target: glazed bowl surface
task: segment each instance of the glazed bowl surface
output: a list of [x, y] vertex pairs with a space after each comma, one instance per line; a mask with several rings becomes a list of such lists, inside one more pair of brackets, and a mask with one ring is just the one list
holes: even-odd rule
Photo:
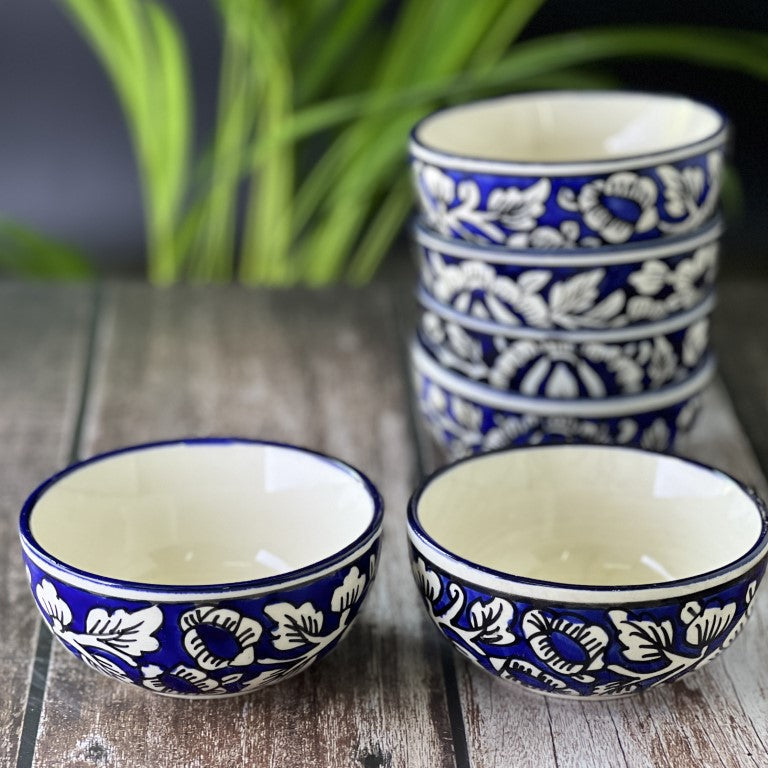
[[421, 285], [442, 304], [462, 313], [512, 327], [524, 326], [543, 329], [598, 330], [661, 321], [691, 309], [704, 300], [714, 287], [718, 266], [719, 238], [723, 231], [722, 222], [718, 218], [689, 234], [657, 241], [599, 248], [530, 250], [523, 248], [513, 249], [462, 242], [441, 237], [418, 222], [413, 229]]
[[728, 134], [727, 120], [716, 109], [682, 96], [616, 91], [555, 91], [509, 96], [451, 107], [428, 116], [414, 127], [409, 146], [415, 187], [421, 212], [429, 227], [450, 238], [518, 247], [549, 247], [554, 244], [589, 247], [660, 238], [693, 230], [713, 216], [719, 200], [723, 154]]
[[364, 475], [341, 461], [297, 446], [235, 438], [199, 438], [135, 446], [96, 456], [68, 468], [43, 483], [28, 499], [19, 517], [22, 552], [35, 602], [56, 638], [87, 666], [115, 678], [164, 695], [217, 697], [247, 693], [297, 673], [330, 651], [347, 631], [358, 612], [374, 578], [384, 509], [378, 491]]
[[649, 392], [684, 381], [703, 363], [709, 350], [709, 319], [716, 299], [713, 294], [692, 310], [658, 322], [616, 329], [590, 330], [550, 330], [505, 326], [459, 313], [442, 305], [423, 290], [417, 294], [422, 310], [417, 334], [423, 346], [437, 362], [448, 369], [499, 390], [550, 398], [600, 398]]
[[426, 480], [411, 498], [408, 514], [408, 535], [414, 575], [430, 618], [455, 648], [489, 673], [544, 694], [598, 699], [626, 695], [675, 680], [703, 665], [732, 643], [748, 617], [768, 556], [768, 524], [765, 505], [752, 491], [719, 470], [677, 457], [624, 447], [563, 445], [506, 450], [474, 457], [443, 468]]
[[431, 357], [418, 341], [414, 339], [410, 352], [415, 397], [424, 424], [438, 446], [452, 459], [505, 447], [570, 442], [630, 445], [656, 450], [671, 450], [678, 437], [688, 432], [694, 424], [701, 406], [701, 395], [715, 372], [715, 360], [710, 354], [690, 377], [679, 383], [641, 394], [596, 398], [562, 398], [534, 397], [498, 390], [446, 369]]

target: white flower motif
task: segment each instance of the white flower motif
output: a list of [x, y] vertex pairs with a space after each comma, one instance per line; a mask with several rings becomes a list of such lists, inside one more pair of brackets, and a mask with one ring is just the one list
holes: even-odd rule
[[357, 602], [361, 600], [367, 583], [367, 579], [366, 575], [360, 572], [357, 566], [353, 566], [344, 578], [342, 584], [334, 590], [331, 603], [331, 609], [333, 612], [340, 613], [348, 609]]
[[[604, 664], [603, 656], [608, 643], [608, 635], [602, 627], [551, 615], [543, 611], [533, 609], [526, 612], [522, 622], [523, 632], [536, 656], [556, 672], [583, 681], [590, 681], [594, 679], [589, 672], [603, 668]], [[561, 649], [564, 644], [570, 649], [566, 658]]]
[[714, 606], [708, 606], [704, 608], [696, 601], [692, 601], [685, 604], [681, 611], [681, 620], [687, 627], [685, 638], [688, 644], [697, 647], [707, 646], [722, 633], [731, 623], [735, 616], [736, 607], [735, 603], [729, 603], [722, 607]]
[[[576, 196], [573, 190], [563, 186], [559, 191], [557, 201], [562, 208], [572, 211], [577, 210], [582, 213], [585, 224], [600, 235], [607, 243], [623, 243], [630, 239], [634, 233], [644, 233], [654, 228], [658, 222], [658, 213], [656, 206], [658, 191], [652, 179], [627, 171], [612, 174], [605, 179], [597, 179], [584, 185]], [[630, 207], [635, 209], [632, 214], [627, 212]], [[622, 213], [615, 212], [620, 206]]]
[[[148, 689], [159, 693], [186, 694], [190, 695], [203, 694], [226, 694], [227, 690], [216, 680], [207, 676], [205, 672], [195, 668], [180, 664], [169, 670], [164, 670], [160, 666], [152, 664], [141, 668], [142, 677], [141, 684]], [[229, 677], [227, 682], [236, 682]], [[235, 676], [238, 680], [240, 675]]]
[[187, 651], [204, 670], [216, 670], [231, 666], [244, 666], [252, 664], [255, 658], [254, 646], [263, 632], [259, 622], [252, 618], [243, 615], [234, 609], [212, 606], [201, 606], [183, 613], [179, 619], [180, 627], [184, 631], [183, 644]]
[[534, 229], [538, 219], [545, 211], [545, 203], [551, 191], [551, 185], [549, 179], [543, 178], [525, 189], [515, 187], [499, 188], [493, 189], [488, 196], [487, 203], [488, 210], [496, 214], [496, 218], [510, 230], [529, 231]]
[[682, 354], [683, 363], [687, 366], [692, 368], [700, 361], [708, 346], [709, 332], [709, 323], [708, 319], [703, 319], [690, 326], [687, 330], [683, 341]]

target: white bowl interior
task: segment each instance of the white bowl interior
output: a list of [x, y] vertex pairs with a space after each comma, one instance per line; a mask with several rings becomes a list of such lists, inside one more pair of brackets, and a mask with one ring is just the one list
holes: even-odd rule
[[375, 512], [374, 501], [360, 477], [330, 459], [286, 447], [234, 442], [173, 444], [125, 452], [82, 466], [48, 488], [38, 500], [30, 516], [31, 533], [43, 549], [64, 563], [101, 576], [150, 584], [183, 585], [221, 584], [266, 577], [305, 567], [335, 554], [361, 536], [372, 521]]
[[633, 450], [594, 447], [560, 446], [492, 454], [459, 464], [428, 483], [418, 502], [417, 516], [427, 534], [446, 550], [477, 565], [521, 577], [561, 583], [597, 586], [650, 584], [692, 577], [723, 567], [746, 553], [757, 542], [762, 524], [759, 509], [739, 485], [725, 475], [676, 458]]
[[579, 162], [607, 160], [659, 152], [689, 145], [714, 135], [723, 125], [722, 117], [712, 108], [683, 97], [636, 93], [560, 93], [556, 92], [513, 96], [463, 105], [436, 113], [422, 122], [416, 130], [416, 140], [429, 149], [458, 156], [507, 162]]

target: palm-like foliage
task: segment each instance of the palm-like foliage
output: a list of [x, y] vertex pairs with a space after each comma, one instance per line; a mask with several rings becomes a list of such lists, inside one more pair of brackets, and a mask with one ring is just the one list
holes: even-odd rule
[[193, 124], [188, 56], [178, 24], [160, 0], [63, 0], [111, 78], [128, 123], [142, 183], [150, 279], [160, 283], [238, 279], [247, 284], [323, 284], [344, 279], [361, 284], [373, 275], [407, 216], [412, 201], [403, 159], [408, 128], [421, 116], [444, 102], [494, 93], [545, 87], [602, 87], [610, 80], [586, 66], [616, 57], [677, 57], [703, 65], [731, 68], [768, 81], [768, 37], [752, 32], [670, 27], [597, 28], [516, 43], [517, 38], [545, 0], [399, 0], [215, 0], [223, 36], [216, 124], [210, 147], [197, 159], [191, 155]]

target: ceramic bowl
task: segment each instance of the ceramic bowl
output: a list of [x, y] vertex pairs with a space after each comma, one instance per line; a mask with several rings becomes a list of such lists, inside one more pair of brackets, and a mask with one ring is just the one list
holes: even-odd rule
[[20, 536], [32, 592], [45, 621], [62, 645], [96, 671], [158, 693], [177, 696], [214, 697], [242, 694], [298, 673], [331, 650], [346, 632], [358, 612], [374, 577], [382, 520], [382, 501], [374, 486], [361, 473], [338, 460], [294, 446], [249, 440], [207, 438], [143, 445], [97, 456], [63, 470], [36, 489], [21, 511]]
[[419, 300], [423, 310], [417, 333], [424, 348], [444, 367], [499, 390], [514, 391], [524, 395], [552, 398], [599, 398], [650, 391], [684, 380], [701, 365], [709, 348], [709, 317], [714, 307], [714, 294], [693, 309], [663, 321], [619, 329], [592, 331], [547, 330], [504, 326], [461, 314], [442, 305], [423, 291], [419, 291]]
[[676, 680], [706, 663], [732, 642], [746, 622], [766, 566], [768, 527], [765, 506], [752, 491], [718, 470], [680, 458], [623, 447], [583, 446], [547, 446], [503, 451], [472, 458], [444, 468], [426, 480], [410, 499], [408, 529], [413, 571], [430, 618], [454, 647], [489, 673], [543, 694], [601, 699], [630, 694]]
[[511, 247], [594, 246], [652, 239], [687, 232], [703, 224], [716, 211], [720, 190], [723, 154], [729, 128], [723, 115], [711, 107], [680, 96], [613, 91], [587, 92], [562, 91], [515, 95], [456, 106], [434, 113], [417, 124], [411, 134], [410, 151], [415, 186], [421, 211], [428, 225], [439, 233], [457, 239], [506, 245]]
[[463, 313], [511, 326], [596, 330], [664, 320], [699, 304], [712, 290], [717, 275], [719, 239], [723, 223], [716, 219], [688, 235], [654, 241], [593, 249], [549, 249], [545, 250], [513, 249], [466, 243], [437, 236], [419, 223], [414, 228], [421, 284], [441, 303]]
[[683, 382], [642, 394], [601, 398], [553, 399], [502, 392], [447, 370], [429, 356], [419, 343], [414, 342], [411, 347], [413, 382], [418, 406], [425, 423], [438, 445], [450, 457], [455, 458], [508, 446], [570, 442], [622, 444], [658, 450], [668, 450], [674, 447], [676, 438], [690, 429], [700, 408], [700, 394], [711, 379], [715, 369], [715, 361], [710, 355], [694, 374]]

